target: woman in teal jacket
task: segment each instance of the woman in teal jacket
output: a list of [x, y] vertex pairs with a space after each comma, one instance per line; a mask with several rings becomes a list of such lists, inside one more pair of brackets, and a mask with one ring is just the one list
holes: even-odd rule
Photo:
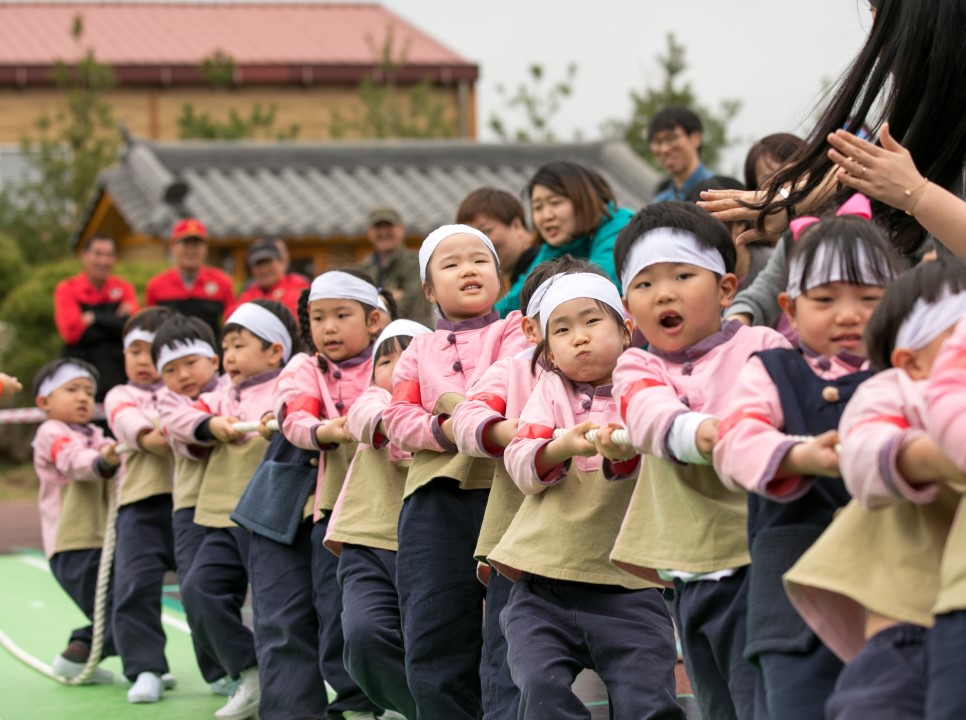
[[540, 263], [567, 254], [588, 260], [598, 265], [620, 288], [614, 265], [613, 250], [617, 234], [631, 219], [633, 211], [616, 206], [613, 191], [605, 180], [596, 172], [577, 164], [568, 162], [554, 162], [541, 167], [528, 184], [527, 193], [530, 199], [532, 222], [541, 240], [538, 252], [526, 273], [521, 274], [505, 296], [495, 305], [503, 318], [511, 311], [520, 309], [520, 293], [527, 276]]

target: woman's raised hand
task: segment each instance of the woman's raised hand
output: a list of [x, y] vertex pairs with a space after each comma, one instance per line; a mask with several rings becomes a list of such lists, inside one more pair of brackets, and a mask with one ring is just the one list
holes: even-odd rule
[[761, 211], [743, 205], [746, 204], [761, 204], [767, 197], [766, 192], [751, 190], [708, 190], [701, 193], [702, 200], [696, 204], [723, 222], [743, 221], [752, 223], [753, 227], [736, 237], [736, 245], [743, 245], [760, 240], [774, 240], [780, 237], [788, 225], [788, 212], [775, 212], [766, 216], [764, 232], [758, 230], [757, 221]]

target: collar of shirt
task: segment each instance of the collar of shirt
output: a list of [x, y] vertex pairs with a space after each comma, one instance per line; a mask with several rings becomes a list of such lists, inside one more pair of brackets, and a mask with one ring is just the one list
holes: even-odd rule
[[665, 352], [649, 346], [648, 351], [657, 356], [671, 363], [680, 364], [694, 361], [702, 357], [717, 347], [731, 340], [734, 336], [743, 326], [741, 322], [736, 320], [730, 320], [725, 322], [720, 331], [709, 336], [691, 346], [678, 351], [670, 352]]
[[281, 372], [283, 368], [276, 368], [266, 372], [246, 379], [234, 387], [237, 391], [260, 384], [271, 380], [277, 377]]
[[374, 344], [370, 344], [369, 346], [356, 356], [340, 362], [334, 362], [328, 361], [332, 364], [341, 369], [351, 368], [362, 364], [369, 360], [373, 352]]
[[455, 322], [442, 317], [438, 318], [436, 326], [437, 331], [455, 332], [480, 329], [488, 326], [500, 319], [499, 312], [494, 310], [488, 315]]

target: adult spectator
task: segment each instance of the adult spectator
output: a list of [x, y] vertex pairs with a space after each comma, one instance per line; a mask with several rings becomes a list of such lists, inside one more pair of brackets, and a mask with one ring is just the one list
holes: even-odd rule
[[295, 273], [286, 274], [286, 264], [279, 246], [279, 239], [265, 238], [252, 243], [248, 249], [247, 263], [252, 276], [252, 281], [241, 294], [232, 310], [242, 303], [257, 299], [275, 300], [282, 303], [297, 317], [298, 300], [302, 291], [310, 286], [303, 276]]
[[58, 332], [65, 343], [64, 356], [85, 360], [97, 368], [100, 376], [95, 399], [100, 402], [109, 389], [126, 381], [122, 348], [122, 328], [128, 317], [139, 310], [135, 290], [130, 283], [112, 274], [117, 258], [116, 240], [106, 236], [93, 236], [86, 241], [81, 252], [82, 271], [76, 275], [61, 281], [54, 290], [54, 319]]
[[535, 266], [542, 262], [568, 254], [597, 263], [619, 287], [614, 264], [613, 250], [617, 234], [633, 217], [632, 210], [617, 207], [614, 194], [608, 183], [599, 173], [576, 163], [561, 161], [542, 166], [531, 179], [527, 188], [534, 228], [541, 238], [537, 253], [526, 272], [521, 274], [505, 296], [495, 305], [503, 318], [512, 311], [520, 309], [520, 292], [526, 278]]
[[505, 191], [488, 187], [484, 187], [471, 192], [458, 207], [456, 222], [474, 227], [487, 235], [495, 247], [500, 263], [505, 289], [509, 289], [529, 268], [539, 249], [533, 242], [533, 236], [527, 228], [524, 208], [517, 198]]
[[409, 318], [424, 322], [430, 318], [430, 309], [423, 292], [419, 269], [418, 254], [404, 245], [405, 230], [401, 216], [395, 209], [388, 207], [378, 207], [369, 212], [367, 236], [373, 247], [373, 253], [363, 260], [360, 267], [371, 275], [379, 287], [389, 290], [397, 301], [400, 317]]
[[677, 106], [669, 106], [656, 113], [648, 126], [648, 139], [652, 152], [657, 160], [669, 175], [666, 186], [655, 195], [653, 203], [671, 200], [686, 200], [688, 193], [696, 184], [713, 176], [700, 160], [700, 155], [703, 139], [703, 126], [700, 117], [688, 108]]
[[204, 225], [197, 219], [189, 218], [177, 222], [172, 229], [169, 241], [169, 251], [174, 267], [157, 274], [147, 283], [146, 294], [147, 304], [167, 306], [185, 315], [198, 317], [206, 322], [220, 338], [221, 319], [227, 310], [234, 305], [234, 293], [230, 277], [223, 271], [206, 265], [208, 250], [208, 234]]

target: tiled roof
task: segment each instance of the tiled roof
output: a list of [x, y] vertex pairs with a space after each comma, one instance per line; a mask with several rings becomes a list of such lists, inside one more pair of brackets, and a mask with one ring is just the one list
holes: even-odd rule
[[[371, 70], [390, 27], [396, 50], [403, 53], [405, 66], [447, 67], [471, 80], [476, 78], [477, 67], [390, 11], [376, 4], [271, 4], [111, 3], [16, 3], [0, 3], [0, 69], [18, 70], [21, 78], [40, 67], [50, 67], [59, 61], [72, 62], [92, 48], [99, 62], [131, 71], [151, 67], [197, 66], [218, 49], [232, 57], [238, 69], [279, 66], [322, 67], [364, 67]], [[72, 38], [71, 29], [76, 16], [83, 17], [83, 35], [79, 42]]]
[[290, 237], [357, 237], [365, 233], [365, 216], [371, 208], [390, 204], [403, 215], [409, 234], [420, 235], [453, 220], [459, 203], [471, 191], [482, 186], [500, 187], [518, 196], [539, 166], [554, 160], [572, 160], [600, 171], [612, 186], [620, 204], [637, 208], [651, 200], [658, 176], [621, 141], [565, 145], [485, 144], [455, 140], [424, 141], [420, 140], [343, 143], [180, 142], [153, 143], [137, 140], [128, 143], [118, 165], [101, 174], [97, 193], [107, 192], [135, 232], [163, 238], [177, 218], [184, 215], [200, 217], [215, 239], [275, 235]]

